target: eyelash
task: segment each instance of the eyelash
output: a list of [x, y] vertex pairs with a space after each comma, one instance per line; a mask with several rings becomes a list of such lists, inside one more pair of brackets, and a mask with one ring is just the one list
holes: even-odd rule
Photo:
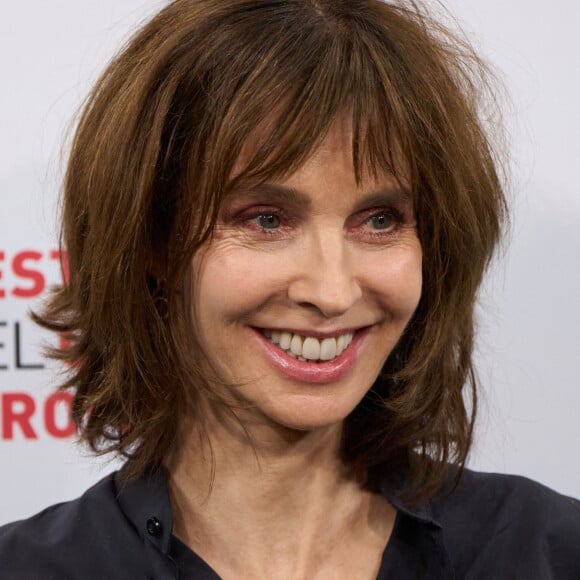
[[[242, 217], [242, 221], [247, 224], [253, 224], [256, 229], [261, 233], [268, 236], [280, 236], [281, 230], [285, 227], [282, 224], [291, 222], [290, 218], [280, 209], [266, 209], [264, 210], [256, 211], [253, 213]], [[265, 228], [258, 223], [258, 220], [263, 217], [274, 217], [278, 218], [280, 225], [275, 228]]]
[[[262, 235], [273, 237], [281, 237], [285, 229], [293, 227], [293, 220], [282, 210], [278, 208], [267, 208], [248, 214], [242, 216], [241, 221], [246, 224], [250, 224]], [[393, 208], [381, 209], [369, 210], [366, 217], [362, 221], [359, 227], [363, 227], [374, 219], [384, 216], [393, 222], [392, 226], [384, 230], [379, 229], [368, 231], [360, 235], [363, 237], [370, 237], [374, 239], [383, 239], [391, 237], [397, 234], [402, 225], [405, 221], [405, 216], [400, 210]], [[279, 219], [279, 226], [272, 228], [266, 228], [259, 224], [259, 219], [265, 217], [273, 217]]]
[[366, 233], [374, 238], [387, 238], [395, 236], [405, 221], [405, 215], [400, 211], [394, 208], [390, 208], [388, 209], [382, 209], [378, 211], [372, 209], [372, 213], [362, 222], [365, 224], [378, 217], [385, 216], [393, 222], [393, 226], [384, 230], [378, 229]]

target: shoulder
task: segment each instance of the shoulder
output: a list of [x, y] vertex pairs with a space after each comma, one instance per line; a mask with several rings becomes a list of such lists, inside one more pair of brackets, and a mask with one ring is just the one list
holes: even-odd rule
[[556, 578], [580, 577], [580, 501], [559, 494], [538, 483], [522, 477], [494, 474], [485, 474], [466, 470], [456, 488], [451, 494], [432, 502], [434, 518], [441, 523], [446, 548], [457, 569], [465, 574], [479, 568], [489, 574], [494, 566], [512, 569], [514, 574], [501, 577]]
[[454, 517], [471, 512], [478, 514], [493, 511], [494, 515], [518, 515], [528, 520], [544, 519], [551, 516], [569, 516], [564, 519], [574, 524], [580, 523], [577, 519], [580, 515], [580, 500], [564, 496], [541, 484], [524, 477], [511, 475], [477, 472], [466, 469], [453, 492], [433, 502], [433, 508], [444, 518]]
[[[79, 498], [73, 501], [52, 506], [28, 519], [0, 527], [0, 567], [8, 579], [17, 580], [84, 578], [97, 578], [114, 577], [123, 556], [135, 561], [135, 551], [140, 549], [137, 534], [132, 531], [116, 500], [116, 490], [114, 475], [110, 475], [91, 488]], [[123, 543], [123, 551], [119, 550], [119, 542]]]

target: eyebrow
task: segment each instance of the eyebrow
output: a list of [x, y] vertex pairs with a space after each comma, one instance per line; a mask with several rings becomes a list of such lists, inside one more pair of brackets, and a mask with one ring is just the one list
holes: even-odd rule
[[[305, 193], [295, 188], [273, 183], [265, 183], [255, 184], [247, 188], [240, 187], [230, 193], [229, 199], [244, 198], [248, 197], [266, 201], [270, 203], [286, 203], [298, 208], [308, 209], [311, 204], [310, 197]], [[355, 212], [373, 207], [395, 205], [404, 205], [410, 202], [412, 198], [411, 192], [407, 189], [396, 184], [365, 194], [355, 205]]]
[[239, 185], [228, 195], [227, 200], [250, 199], [258, 203], [268, 204], [272, 203], [276, 205], [281, 204], [289, 205], [297, 209], [309, 209], [311, 202], [309, 196], [295, 188], [277, 184], [264, 182], [264, 183], [245, 185]]
[[375, 207], [388, 206], [402, 206], [408, 204], [412, 201], [412, 197], [411, 192], [407, 189], [397, 185], [393, 185], [364, 195], [355, 205], [355, 211], [358, 211]]

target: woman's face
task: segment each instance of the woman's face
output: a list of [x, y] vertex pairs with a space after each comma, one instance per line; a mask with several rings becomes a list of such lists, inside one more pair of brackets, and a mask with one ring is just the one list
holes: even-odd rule
[[350, 131], [337, 121], [317, 151], [295, 173], [286, 178], [251, 189], [240, 189], [225, 200], [214, 238], [194, 259], [195, 321], [205, 355], [226, 381], [233, 384], [234, 396], [250, 405], [253, 419], [302, 431], [339, 424], [354, 409], [374, 382], [383, 365], [402, 334], [418, 304], [422, 286], [422, 253], [416, 230], [412, 202], [390, 174], [381, 175], [377, 180], [366, 175], [357, 187], [353, 169]]

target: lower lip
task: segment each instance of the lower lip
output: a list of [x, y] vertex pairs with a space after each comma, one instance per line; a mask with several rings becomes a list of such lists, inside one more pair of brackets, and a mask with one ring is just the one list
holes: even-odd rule
[[356, 332], [350, 345], [337, 357], [331, 361], [319, 362], [304, 362], [292, 357], [270, 341], [259, 331], [255, 330], [257, 336], [269, 359], [278, 370], [288, 377], [299, 381], [311, 383], [329, 383], [337, 381], [345, 377], [352, 369], [356, 361], [363, 342], [369, 332], [368, 328]]

